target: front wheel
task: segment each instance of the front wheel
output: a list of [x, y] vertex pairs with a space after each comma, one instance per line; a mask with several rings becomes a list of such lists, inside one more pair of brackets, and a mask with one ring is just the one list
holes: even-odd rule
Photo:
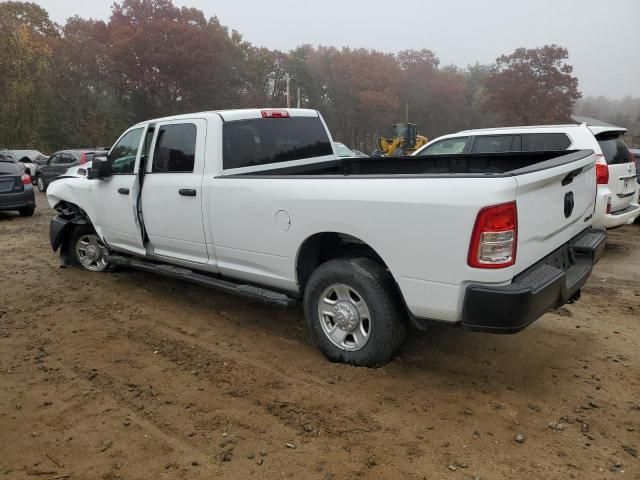
[[72, 263], [79, 264], [85, 269], [94, 272], [100, 272], [110, 270], [111, 265], [107, 262], [106, 258], [109, 253], [107, 248], [90, 225], [80, 225], [74, 229], [70, 242], [69, 254], [70, 254]]
[[373, 260], [365, 258], [331, 260], [323, 264], [314, 271], [305, 287], [304, 302], [305, 316], [316, 345], [331, 361], [346, 363], [359, 366], [378, 367], [389, 362], [403, 341], [406, 333], [406, 327], [395, 291], [393, 280], [387, 270]]
[[45, 194], [47, 187], [46, 183], [42, 175], [38, 175], [36, 180], [36, 184], [39, 191]]

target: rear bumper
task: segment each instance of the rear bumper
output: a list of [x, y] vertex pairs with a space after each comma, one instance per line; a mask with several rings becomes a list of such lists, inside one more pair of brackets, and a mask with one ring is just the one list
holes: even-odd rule
[[510, 285], [496, 287], [472, 284], [467, 287], [464, 301], [461, 326], [469, 330], [494, 333], [515, 333], [525, 328], [549, 310], [560, 306], [578, 297], [581, 288], [586, 282], [594, 265], [599, 259], [605, 246], [606, 232], [601, 229], [587, 229], [551, 254], [514, 278]]
[[594, 218], [594, 226], [606, 228], [616, 228], [633, 222], [640, 214], [640, 204], [632, 203], [627, 207], [618, 211], [603, 215], [598, 218]]
[[35, 207], [35, 197], [32, 185], [25, 185], [24, 191], [22, 192], [0, 194], [0, 211], [16, 210], [27, 207]]

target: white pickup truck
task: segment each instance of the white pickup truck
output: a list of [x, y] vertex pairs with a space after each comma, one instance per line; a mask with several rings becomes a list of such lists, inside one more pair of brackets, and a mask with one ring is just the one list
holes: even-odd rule
[[595, 155], [592, 150], [386, 158], [338, 158], [333, 151], [331, 135], [318, 111], [299, 109], [254, 109], [196, 113], [142, 122], [125, 131], [104, 159], [95, 159], [87, 175], [55, 180], [47, 191], [49, 202], [59, 212], [50, 225], [51, 244], [65, 262], [100, 272], [115, 266], [138, 268], [282, 305], [303, 300], [305, 316], [315, 342], [330, 360], [377, 367], [389, 361], [402, 343], [408, 324], [422, 330], [437, 322], [485, 332], [512, 333], [523, 329], [546, 311], [577, 298], [604, 246], [605, 231], [590, 228], [596, 193]]

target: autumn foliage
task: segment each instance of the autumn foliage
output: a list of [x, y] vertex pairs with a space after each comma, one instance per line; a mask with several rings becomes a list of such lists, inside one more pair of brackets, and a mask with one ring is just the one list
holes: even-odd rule
[[519, 49], [511, 55], [499, 57], [494, 65], [474, 65], [465, 69], [443, 65], [431, 50], [409, 50], [391, 54], [371, 50], [302, 45], [288, 53], [250, 45], [237, 31], [230, 31], [215, 18], [206, 18], [200, 10], [176, 6], [169, 0], [123, 0], [115, 3], [108, 22], [72, 17], [62, 26], [51, 22], [46, 11], [32, 3], [0, 2], [0, 141], [0, 147], [19, 148], [33, 147], [48, 151], [59, 148], [110, 145], [118, 133], [131, 124], [144, 119], [195, 111], [230, 108], [285, 106], [286, 74], [291, 76], [292, 105], [298, 86], [301, 92], [301, 106], [321, 110], [335, 138], [361, 150], [372, 151], [376, 137], [387, 133], [391, 124], [404, 121], [408, 110], [409, 120], [419, 124], [420, 133], [432, 137], [457, 130], [505, 124], [544, 123], [565, 120], [579, 94], [564, 48], [553, 46], [527, 50]]
[[565, 62], [568, 58], [568, 50], [554, 45], [536, 49], [519, 48], [513, 54], [500, 56], [485, 83], [487, 94], [484, 104], [488, 110], [497, 114], [505, 124], [515, 124], [550, 123], [558, 121], [568, 121], [573, 104], [581, 95], [578, 89], [578, 80], [571, 75], [573, 68]]

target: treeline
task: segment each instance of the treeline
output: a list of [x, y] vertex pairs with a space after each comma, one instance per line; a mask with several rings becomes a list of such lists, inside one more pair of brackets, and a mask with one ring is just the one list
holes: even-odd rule
[[629, 145], [640, 149], [640, 97], [635, 97], [627, 96], [619, 100], [598, 96], [600, 97], [588, 97], [580, 99], [576, 104], [574, 108], [574, 112], [579, 115], [600, 119], [615, 125], [624, 127], [628, 129], [625, 139]]
[[509, 124], [547, 123], [567, 120], [576, 99], [581, 96], [565, 49], [554, 45], [533, 49], [519, 49], [489, 65], [477, 64], [464, 69], [443, 65], [431, 50], [408, 50], [393, 54], [363, 49], [302, 46], [288, 52], [256, 47], [197, 9], [176, 7], [170, 0], [124, 0], [114, 4], [109, 22], [72, 17], [63, 25], [53, 24], [45, 10], [33, 3], [5, 2], [0, 4], [0, 147], [35, 147], [47, 152], [64, 147], [109, 145], [124, 128], [140, 120], [192, 111], [249, 107], [281, 107], [286, 105], [286, 75], [291, 77], [292, 106], [296, 105], [299, 86], [301, 106], [321, 110], [335, 138], [361, 150], [372, 151], [375, 137], [386, 134], [391, 124], [408, 120], [420, 124], [419, 132], [430, 137], [462, 129]]

